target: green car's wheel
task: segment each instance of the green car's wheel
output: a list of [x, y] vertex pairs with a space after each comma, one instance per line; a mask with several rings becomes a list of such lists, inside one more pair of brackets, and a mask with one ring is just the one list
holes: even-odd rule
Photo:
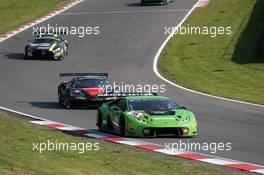
[[109, 115], [107, 117], [107, 126], [108, 128], [112, 128], [113, 127], [112, 122]]
[[102, 115], [101, 111], [98, 112], [97, 121], [97, 125], [99, 130], [100, 130], [101, 132], [103, 123], [102, 119]]
[[120, 134], [121, 136], [125, 136], [126, 135], [125, 132], [125, 128], [126, 130], [125, 125], [125, 121], [124, 117], [121, 117], [120, 120], [119, 124], [120, 130]]

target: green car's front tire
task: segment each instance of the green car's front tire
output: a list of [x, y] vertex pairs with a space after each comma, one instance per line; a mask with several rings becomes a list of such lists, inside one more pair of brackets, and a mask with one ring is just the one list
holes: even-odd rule
[[121, 117], [120, 120], [119, 124], [120, 130], [120, 135], [124, 137], [126, 136], [126, 132], [125, 121], [124, 117]]
[[112, 122], [109, 115], [107, 117], [107, 126], [108, 128], [112, 128], [113, 126]]
[[102, 118], [102, 114], [99, 110], [97, 118], [97, 126], [100, 132], [101, 131], [102, 131], [103, 122]]

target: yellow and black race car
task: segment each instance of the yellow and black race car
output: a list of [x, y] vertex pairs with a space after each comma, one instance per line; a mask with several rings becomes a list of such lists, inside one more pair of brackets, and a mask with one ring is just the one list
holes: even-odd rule
[[34, 59], [32, 58], [39, 59], [43, 59], [51, 58], [55, 60], [63, 60], [65, 56], [68, 52], [68, 41], [65, 40], [60, 37], [59, 35], [55, 34], [49, 34], [36, 35], [33, 40], [29, 41], [29, 45], [28, 43], [25, 47], [25, 51], [24, 56], [25, 54], [25, 59]]

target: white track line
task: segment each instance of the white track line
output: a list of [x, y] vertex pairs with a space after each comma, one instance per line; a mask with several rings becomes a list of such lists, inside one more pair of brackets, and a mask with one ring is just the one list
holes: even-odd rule
[[157, 52], [154, 58], [153, 65], [153, 70], [156, 75], [156, 76], [165, 81], [173, 86], [174, 86], [187, 91], [198, 94], [200, 95], [209, 97], [233, 102], [243, 104], [255, 106], [260, 107], [264, 107], [264, 105], [257, 104], [253, 103], [236, 100], [223, 97], [217, 96], [212, 95], [204, 93], [189, 89], [185, 87], [178, 85], [162, 76], [159, 72], [157, 68], [157, 66], [158, 60], [162, 52], [166, 45], [173, 36], [175, 31], [177, 31], [180, 26], [182, 26], [182, 25], [196, 8], [200, 2], [199, 0], [193, 7], [186, 15], [182, 20], [165, 40], [160, 47]]
[[4, 106], [0, 106], [0, 110], [1, 109], [5, 111], [11, 112], [16, 114], [24, 116], [38, 120], [43, 120], [48, 121], [48, 120], [43, 118], [37, 117], [36, 116], [24, 113], [18, 111], [3, 107]]
[[198, 5], [197, 3], [197, 7], [203, 7], [208, 5], [210, 1], [211, 0], [199, 0]]
[[[30, 123], [32, 123], [44, 126], [49, 124], [53, 124], [54, 122], [55, 121], [45, 120], [42, 120], [38, 121], [30, 121]], [[22, 114], [21, 113], [21, 115], [22, 115]]]
[[238, 163], [238, 162], [231, 160], [226, 160], [213, 158], [209, 158], [207, 159], [203, 159], [199, 160], [201, 161], [217, 165], [223, 165], [230, 164], [234, 164]]
[[57, 129], [65, 131], [75, 131], [80, 130], [84, 130], [86, 129], [72, 126], [67, 125], [69, 126], [62, 127], [58, 127]]

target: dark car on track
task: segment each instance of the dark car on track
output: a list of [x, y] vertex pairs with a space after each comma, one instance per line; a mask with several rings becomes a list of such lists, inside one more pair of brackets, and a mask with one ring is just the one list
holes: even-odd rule
[[58, 99], [59, 103], [63, 104], [67, 109], [69, 109], [73, 107], [79, 106], [98, 107], [103, 103], [114, 99], [112, 91], [107, 88], [112, 86], [108, 80], [108, 74], [106, 73], [62, 73], [61, 72], [60, 77], [67, 77], [71, 76], [73, 78], [69, 81], [64, 81], [59, 84], [58, 89]]
[[29, 42], [25, 47], [24, 51], [24, 55], [25, 59], [48, 59], [50, 58], [54, 60], [63, 60], [65, 56], [68, 52], [68, 41], [61, 38], [59, 35], [55, 34], [44, 34], [40, 35], [37, 35], [31, 40]]

